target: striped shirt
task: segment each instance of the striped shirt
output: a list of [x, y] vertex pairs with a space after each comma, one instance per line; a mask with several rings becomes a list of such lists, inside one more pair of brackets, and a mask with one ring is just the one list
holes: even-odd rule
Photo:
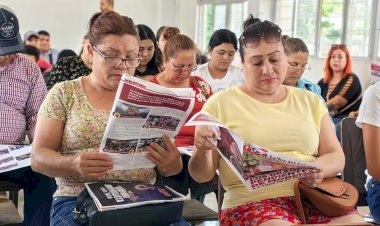
[[46, 95], [47, 91], [39, 66], [20, 54], [16, 54], [16, 58], [9, 63], [0, 65], [0, 144], [19, 144], [23, 142], [25, 138], [27, 134], [31, 143], [33, 139], [37, 115], [40, 106]]

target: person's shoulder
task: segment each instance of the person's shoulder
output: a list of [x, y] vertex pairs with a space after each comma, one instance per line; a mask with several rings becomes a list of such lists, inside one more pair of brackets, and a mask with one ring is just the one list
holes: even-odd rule
[[195, 76], [201, 77], [204, 78], [207, 76], [208, 68], [208, 63], [206, 63], [198, 66], [196, 71], [194, 71], [192, 75]]
[[76, 90], [80, 90], [81, 88], [81, 83], [83, 78], [81, 77], [80, 77], [76, 79], [63, 81], [55, 84], [51, 90], [59, 90], [62, 92], [67, 93], [71, 93], [75, 91]]
[[287, 88], [290, 93], [298, 98], [308, 100], [314, 100], [315, 98], [320, 99], [317, 94], [308, 90], [295, 87], [289, 86], [287, 86]]
[[366, 91], [365, 90], [366, 95], [380, 96], [380, 82], [376, 82], [376, 83], [368, 87]]

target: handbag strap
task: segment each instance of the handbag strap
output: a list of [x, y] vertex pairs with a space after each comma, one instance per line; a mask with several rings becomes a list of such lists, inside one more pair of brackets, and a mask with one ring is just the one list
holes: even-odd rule
[[304, 225], [305, 223], [306, 225], [306, 220], [304, 212], [302, 203], [301, 196], [299, 188], [299, 180], [296, 180], [294, 184], [294, 186], [295, 200], [296, 204], [300, 219]]
[[348, 105], [347, 105], [342, 109], [337, 112], [336, 115], [338, 115], [345, 111], [355, 104], [360, 100], [361, 100], [362, 96], [362, 95], [361, 93], [355, 100]]
[[74, 211], [78, 213], [82, 212], [83, 207], [85, 206], [84, 203], [87, 196], [89, 195], [87, 189], [84, 189], [79, 195], [77, 198], [76, 202], [76, 206]]

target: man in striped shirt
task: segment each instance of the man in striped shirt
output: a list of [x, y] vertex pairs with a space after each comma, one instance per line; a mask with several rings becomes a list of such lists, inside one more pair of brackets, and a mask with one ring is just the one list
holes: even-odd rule
[[[19, 32], [19, 27], [17, 18], [13, 12], [7, 6], [0, 6], [0, 144], [22, 144], [27, 134], [31, 143], [33, 140], [34, 132], [38, 110], [42, 102], [46, 95], [47, 91], [42, 75], [38, 66], [20, 53], [23, 49], [23, 44]], [[51, 203], [54, 184], [52, 179], [33, 171], [30, 166], [0, 174], [0, 181], [10, 181], [16, 184], [24, 190], [24, 225], [49, 225]]]

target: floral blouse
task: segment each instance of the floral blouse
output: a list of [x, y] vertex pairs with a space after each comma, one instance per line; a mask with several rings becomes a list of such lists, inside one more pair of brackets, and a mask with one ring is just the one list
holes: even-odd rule
[[[85, 151], [98, 151], [106, 126], [108, 119], [110, 115], [110, 111], [101, 111], [93, 108], [88, 101], [82, 86], [82, 77], [77, 79], [60, 83], [54, 86], [49, 92], [40, 109], [38, 116], [46, 117], [61, 121], [65, 124], [63, 133], [62, 144], [59, 152], [63, 155], [75, 155]], [[108, 181], [112, 180], [127, 181], [141, 181], [147, 183], [155, 183], [155, 172], [153, 168], [145, 168], [143, 169], [110, 171], [103, 177], [96, 181]], [[53, 196], [77, 196], [84, 188], [84, 183], [95, 181], [86, 179], [81, 177], [60, 177], [56, 178], [57, 190]]]
[[86, 66], [86, 65], [79, 56], [68, 56], [70, 57], [65, 57], [60, 59], [54, 66], [48, 74], [44, 75], [45, 82], [48, 89], [52, 88], [55, 84], [63, 81], [72, 80], [82, 76], [85, 76], [91, 73], [91, 69]]

